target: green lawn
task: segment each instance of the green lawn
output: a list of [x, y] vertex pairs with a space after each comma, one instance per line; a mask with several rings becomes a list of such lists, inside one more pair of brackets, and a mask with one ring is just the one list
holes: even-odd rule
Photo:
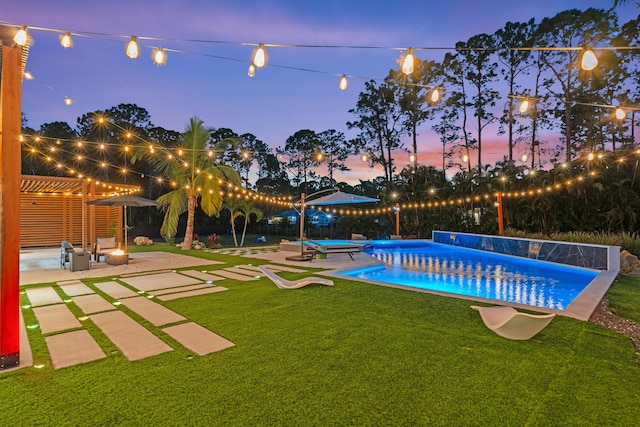
[[[508, 341], [490, 332], [467, 301], [338, 279], [335, 287], [314, 286], [292, 291], [279, 290], [265, 278], [255, 282], [224, 282], [230, 291], [163, 303], [169, 308], [236, 343], [233, 348], [202, 357], [194, 356], [167, 336], [162, 336], [175, 351], [129, 363], [94, 325], [86, 325], [108, 355], [107, 359], [54, 371], [48, 362], [43, 336], [36, 330], [30, 332], [35, 362], [47, 362], [43, 369], [28, 368], [0, 375], [0, 425], [430, 425], [635, 425], [640, 417], [640, 358], [628, 338], [588, 323], [558, 316], [540, 335], [527, 342]], [[640, 279], [623, 277], [611, 289], [612, 305], [618, 304], [618, 293], [625, 300], [640, 301]], [[256, 259], [188, 252], [233, 264], [264, 262]], [[36, 320], [30, 309], [24, 311], [27, 324]], [[638, 303], [627, 312], [638, 314]], [[292, 280], [302, 275], [282, 273]]]

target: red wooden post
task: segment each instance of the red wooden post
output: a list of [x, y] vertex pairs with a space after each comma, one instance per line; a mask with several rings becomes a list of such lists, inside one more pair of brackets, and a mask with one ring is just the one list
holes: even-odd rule
[[19, 288], [20, 216], [20, 178], [21, 150], [19, 139], [21, 131], [21, 110], [22, 48], [14, 45], [13, 41], [9, 35], [16, 31], [4, 26], [0, 26], [0, 38], [2, 61], [0, 67], [0, 281], [0, 369], [6, 369], [18, 366], [20, 359], [20, 311]]
[[498, 234], [503, 236], [504, 232], [503, 212], [502, 197], [502, 193], [498, 192], [496, 196], [497, 198], [497, 206], [498, 228]]

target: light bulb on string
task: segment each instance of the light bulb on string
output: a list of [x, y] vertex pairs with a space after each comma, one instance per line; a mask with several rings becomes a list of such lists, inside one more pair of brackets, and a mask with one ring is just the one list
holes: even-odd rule
[[166, 54], [164, 49], [159, 47], [155, 48], [152, 52], [151, 57], [153, 61], [157, 66], [161, 66], [166, 65], [167, 59], [167, 54]]
[[588, 46], [582, 56], [581, 62], [581, 66], [583, 70], [590, 71], [594, 69], [598, 64], [598, 60], [596, 56], [592, 50]]
[[622, 120], [626, 118], [626, 113], [622, 108], [618, 107], [615, 111], [615, 115], [618, 120]]
[[437, 103], [440, 99], [440, 94], [438, 88], [434, 88], [432, 92], [431, 93], [430, 99], [432, 103]]
[[64, 101], [65, 105], [70, 106], [73, 104], [73, 100], [69, 97], [65, 97]]
[[26, 26], [22, 26], [17, 32], [14, 36], [13, 41], [19, 46], [23, 46], [27, 45], [29, 38], [29, 34]]
[[410, 47], [403, 61], [402, 70], [404, 74], [409, 75], [413, 73], [414, 69], [414, 60], [413, 49], [414, 48]]
[[127, 56], [132, 59], [137, 59], [139, 55], [139, 47], [138, 45], [136, 36], [132, 36], [130, 40], [126, 45], [125, 50]]
[[23, 75], [25, 79], [30, 80], [34, 80], [34, 78], [33, 74], [29, 71], [25, 71]]
[[265, 66], [267, 62], [267, 56], [266, 52], [264, 48], [264, 44], [260, 43], [258, 47], [254, 51], [252, 57], [252, 63], [255, 67], [259, 69]]
[[249, 68], [247, 73], [249, 77], [254, 77], [255, 75], [255, 66], [252, 64], [250, 64]]
[[340, 90], [346, 90], [348, 86], [348, 82], [347, 77], [345, 74], [343, 74], [340, 80], [339, 85]]
[[65, 48], [65, 49], [74, 47], [73, 46], [73, 40], [72, 40], [70, 32], [67, 31], [65, 34], [59, 36], [59, 39], [61, 46]]
[[528, 111], [529, 103], [527, 99], [524, 99], [520, 104], [518, 109], [520, 113], [524, 114], [525, 113]]

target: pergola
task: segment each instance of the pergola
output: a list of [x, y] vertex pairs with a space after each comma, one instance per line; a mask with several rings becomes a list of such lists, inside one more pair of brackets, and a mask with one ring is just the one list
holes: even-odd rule
[[130, 193], [139, 190], [138, 186], [132, 185], [98, 182], [84, 178], [77, 178], [23, 175], [21, 179], [20, 192], [20, 242], [22, 247], [47, 246], [54, 246], [65, 240], [85, 248], [99, 237], [104, 237], [115, 233], [118, 240], [122, 238], [121, 232], [123, 224], [122, 209], [118, 207], [106, 207], [87, 205], [87, 201], [112, 195], [116, 193]]

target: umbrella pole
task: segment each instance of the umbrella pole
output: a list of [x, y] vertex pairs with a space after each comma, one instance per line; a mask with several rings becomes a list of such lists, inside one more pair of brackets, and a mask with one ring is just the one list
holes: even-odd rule
[[128, 229], [127, 210], [127, 205], [124, 205], [124, 251], [127, 252], [128, 246], [127, 247], [128, 237]]

